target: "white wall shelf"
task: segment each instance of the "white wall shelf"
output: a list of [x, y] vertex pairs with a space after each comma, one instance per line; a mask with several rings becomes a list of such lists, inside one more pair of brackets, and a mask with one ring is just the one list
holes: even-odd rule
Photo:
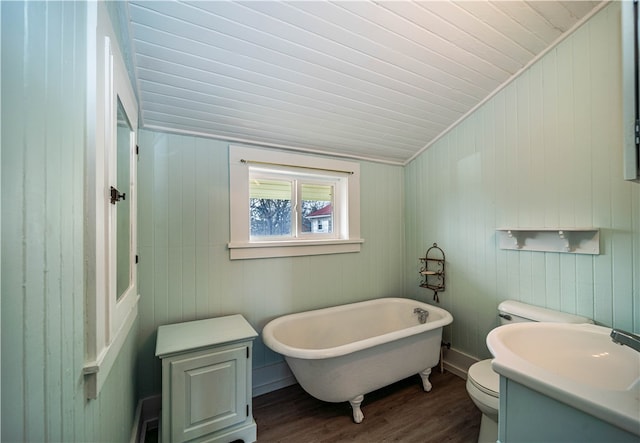
[[535, 251], [598, 255], [600, 253], [599, 242], [599, 229], [591, 227], [586, 228], [502, 228], [496, 229], [496, 235], [500, 249]]

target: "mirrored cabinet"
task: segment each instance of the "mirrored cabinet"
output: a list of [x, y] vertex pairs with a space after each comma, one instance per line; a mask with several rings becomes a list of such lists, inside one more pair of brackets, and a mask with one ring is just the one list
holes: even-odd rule
[[87, 111], [86, 196], [85, 260], [87, 264], [85, 316], [85, 351], [83, 372], [87, 399], [97, 398], [121, 349], [133, 326], [138, 313], [136, 215], [136, 205], [138, 105], [106, 6], [102, 1], [87, 4], [88, 13], [95, 21], [95, 28], [88, 28], [87, 45], [87, 56], [94, 60], [95, 70], [88, 71]]

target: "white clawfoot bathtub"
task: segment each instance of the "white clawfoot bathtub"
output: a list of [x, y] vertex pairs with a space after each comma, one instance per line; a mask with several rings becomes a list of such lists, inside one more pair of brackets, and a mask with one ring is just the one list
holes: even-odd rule
[[[329, 402], [349, 401], [352, 407], [354, 421], [359, 424], [364, 417], [360, 405], [365, 394], [388, 385], [417, 373], [421, 374], [424, 391], [431, 391], [431, 384], [428, 379], [432, 367], [437, 365], [440, 355], [442, 328], [453, 321], [451, 314], [445, 310], [422, 302], [403, 298], [382, 298], [372, 300], [293, 314], [274, 319], [265, 326], [262, 332], [264, 342], [270, 349], [283, 355], [297, 380], [306, 392], [318, 399]], [[429, 312], [425, 323], [420, 323], [420, 310]]]

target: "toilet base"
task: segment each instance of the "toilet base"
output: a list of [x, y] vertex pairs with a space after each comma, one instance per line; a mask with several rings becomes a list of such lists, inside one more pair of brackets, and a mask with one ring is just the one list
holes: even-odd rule
[[498, 438], [498, 425], [497, 421], [496, 421], [484, 414], [483, 413], [481, 420], [480, 431], [478, 439], [478, 443], [496, 443]]

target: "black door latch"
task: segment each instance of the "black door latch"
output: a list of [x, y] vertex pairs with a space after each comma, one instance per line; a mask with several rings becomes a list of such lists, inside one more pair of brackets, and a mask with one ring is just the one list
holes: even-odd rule
[[124, 193], [120, 193], [115, 187], [111, 186], [110, 189], [110, 198], [111, 204], [117, 204], [115, 203], [122, 200], [126, 200], [126, 194]]

